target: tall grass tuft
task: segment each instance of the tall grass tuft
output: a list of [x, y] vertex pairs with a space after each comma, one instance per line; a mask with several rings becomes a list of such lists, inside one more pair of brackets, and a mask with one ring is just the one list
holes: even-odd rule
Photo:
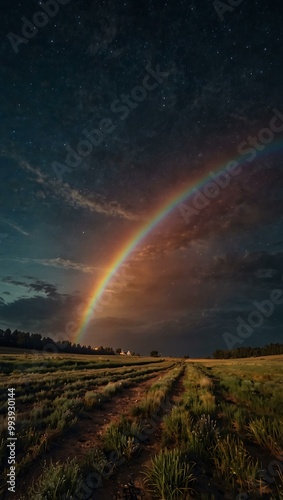
[[162, 444], [167, 445], [175, 443], [181, 446], [181, 445], [185, 446], [188, 441], [188, 430], [192, 428], [193, 419], [185, 408], [181, 406], [176, 406], [172, 409], [170, 414], [165, 416], [163, 420], [164, 425], [162, 435]]
[[257, 418], [250, 421], [247, 427], [248, 429], [249, 436], [253, 438], [255, 442], [264, 447], [270, 450], [279, 460], [283, 460], [283, 421], [281, 420], [263, 417], [261, 418]]
[[166, 450], [160, 453], [153, 458], [151, 464], [147, 467], [146, 478], [146, 483], [150, 491], [159, 498], [163, 500], [183, 500], [192, 498], [191, 494], [193, 493], [192, 483], [195, 481], [193, 470], [194, 464], [186, 462], [183, 453], [177, 449], [172, 450]]
[[281, 468], [279, 466], [278, 469], [278, 481], [276, 481], [276, 486], [279, 500], [283, 500], [283, 472]]
[[129, 421], [123, 418], [117, 423], [111, 423], [108, 427], [103, 437], [104, 447], [106, 452], [116, 451], [118, 458], [125, 457], [126, 459], [130, 459], [132, 455], [138, 452], [140, 448], [138, 437], [141, 431], [141, 427], [138, 423]]
[[217, 476], [228, 485], [230, 484], [233, 488], [238, 488], [242, 491], [250, 491], [256, 489], [259, 485], [258, 475], [259, 465], [258, 460], [253, 459], [249, 454], [244, 446], [243, 442], [238, 437], [228, 434], [225, 438], [219, 439], [212, 453], [212, 459], [214, 462]]
[[79, 466], [75, 460], [70, 461], [68, 460], [63, 464], [58, 463], [52, 464], [52, 463], [47, 467], [45, 466], [43, 473], [39, 481], [30, 488], [29, 493], [29, 497], [33, 500], [57, 500], [61, 498], [69, 498], [67, 499], [75, 498], [75, 495], [82, 480], [79, 470]]
[[94, 471], [104, 477], [110, 476], [113, 470], [113, 465], [110, 464], [102, 450], [98, 448], [90, 448], [84, 457], [83, 461], [81, 465], [81, 469], [84, 475], [88, 474]]
[[216, 444], [219, 433], [217, 426], [215, 421], [211, 419], [210, 415], [202, 415], [187, 431], [186, 448], [190, 457], [195, 460], [201, 460], [208, 459], [210, 455], [210, 450], [212, 446]]

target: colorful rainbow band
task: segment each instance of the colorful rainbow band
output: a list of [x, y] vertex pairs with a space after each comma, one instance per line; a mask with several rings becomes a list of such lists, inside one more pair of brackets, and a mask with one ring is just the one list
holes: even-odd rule
[[[179, 205], [185, 201], [208, 182], [213, 180], [210, 172], [203, 175], [180, 192], [169, 199], [157, 212], [151, 219], [138, 229], [136, 233], [123, 247], [113, 261], [110, 269], [95, 288], [82, 319], [81, 325], [74, 341], [77, 343], [81, 341], [85, 333], [87, 326], [104, 291], [120, 267], [143, 239], [173, 210]], [[252, 161], [251, 156], [247, 157], [247, 153], [236, 157], [213, 171], [214, 179], [221, 175], [229, 165], [236, 164], [240, 167]], [[265, 149], [257, 153], [256, 157], [257, 159], [262, 156], [272, 152], [276, 152], [282, 149], [283, 145], [281, 141], [265, 147]], [[236, 169], [233, 175], [236, 175]], [[227, 171], [229, 172], [229, 166]]]

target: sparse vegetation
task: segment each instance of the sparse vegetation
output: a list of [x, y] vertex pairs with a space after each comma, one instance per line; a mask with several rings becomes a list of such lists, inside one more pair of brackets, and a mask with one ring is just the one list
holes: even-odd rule
[[183, 453], [179, 449], [173, 450], [166, 450], [153, 458], [146, 474], [146, 482], [150, 491], [162, 500], [180, 500], [192, 498], [190, 495], [193, 491], [192, 485], [195, 480], [193, 473], [194, 464], [187, 462]]
[[63, 464], [58, 463], [52, 464], [45, 468], [43, 473], [39, 482], [33, 484], [30, 490], [30, 497], [34, 500], [57, 500], [63, 498], [74, 498], [74, 496], [77, 492], [82, 481], [82, 477], [80, 476], [79, 467], [75, 460], [71, 461], [68, 461]]
[[[273, 500], [283, 498], [282, 469], [283, 451], [283, 399], [281, 385], [283, 370], [281, 363], [271, 359], [224, 360], [184, 361], [121, 357], [97, 359], [95, 364], [93, 358], [67, 357], [50, 357], [42, 368], [39, 360], [28, 357], [4, 355], [4, 372], [0, 378], [16, 388], [17, 406], [17, 478], [20, 489], [25, 474], [46, 457], [45, 452], [50, 456], [37, 482], [30, 484], [27, 491], [19, 490], [19, 499], [49, 500], [80, 497], [80, 488], [86, 487], [93, 496], [97, 486], [107, 487], [109, 477], [117, 478], [124, 463], [133, 466], [138, 456], [138, 469], [142, 468], [145, 473], [143, 487], [152, 498], [165, 500], [235, 498], [259, 498]], [[97, 411], [103, 412], [106, 404], [117, 399], [117, 408], [110, 415], [97, 442], [81, 448], [83, 452], [78, 456], [69, 452], [64, 461], [53, 459], [55, 443], [71, 442], [76, 437], [76, 428], [85, 420], [89, 426]], [[4, 479], [6, 472], [6, 442], [7, 416], [6, 395], [0, 395], [0, 457]], [[138, 386], [146, 380], [147, 390], [140, 394], [138, 401], [133, 401], [120, 413], [118, 400], [130, 389]], [[139, 490], [132, 480], [123, 487], [123, 495], [136, 494]], [[155, 456], [148, 457], [144, 452], [150, 442], [155, 448]], [[5, 492], [4, 480], [0, 494]], [[87, 483], [90, 476], [94, 481]]]
[[230, 485], [235, 492], [255, 491], [259, 485], [257, 477], [259, 469], [259, 462], [251, 457], [247, 451], [242, 441], [238, 437], [228, 434], [226, 437], [217, 441], [215, 449], [213, 453], [213, 460], [215, 469], [220, 480], [225, 482], [225, 484]]
[[139, 449], [139, 444], [138, 437], [141, 431], [141, 427], [135, 422], [131, 422], [122, 418], [117, 424], [111, 424], [108, 428], [103, 437], [104, 447], [107, 452], [115, 452], [118, 459], [124, 457], [129, 460]]
[[274, 456], [280, 460], [283, 460], [283, 420], [262, 417], [251, 420], [248, 425], [248, 430], [251, 437], [255, 442], [269, 450]]

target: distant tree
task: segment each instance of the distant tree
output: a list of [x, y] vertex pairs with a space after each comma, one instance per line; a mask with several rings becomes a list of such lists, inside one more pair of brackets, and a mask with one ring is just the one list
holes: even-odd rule
[[235, 349], [228, 350], [224, 350], [218, 349], [213, 354], [213, 359], [225, 359], [238, 358], [257, 357], [267, 355], [276, 355], [283, 354], [283, 344], [271, 344], [260, 347], [249, 347], [251, 346], [243, 347], [239, 347]]
[[40, 334], [38, 334], [34, 333], [36, 334], [31, 334], [30, 338], [31, 348], [34, 349], [39, 350], [41, 347], [41, 341], [42, 339]]
[[[43, 351], [51, 353], [70, 353], [98, 355], [115, 355], [113, 348], [100, 346], [99, 348], [94, 348], [89, 345], [87, 346], [78, 344], [62, 339], [57, 341], [49, 337], [44, 337], [37, 333], [32, 333], [15, 330], [12, 333], [10, 329], [5, 330], [0, 329], [0, 346], [6, 347], [30, 349], [38, 351]], [[272, 344], [272, 351], [278, 354], [278, 350], [282, 352], [283, 346], [278, 344]], [[161, 357], [158, 351], [154, 350], [149, 354], [153, 357]], [[115, 353], [120, 353], [127, 354], [121, 348], [117, 348]], [[140, 356], [139, 352], [132, 355]]]
[[159, 355], [159, 354], [157, 350], [153, 350], [150, 352], [150, 356], [153, 357], [158, 357]]
[[29, 334], [28, 334], [24, 332], [18, 332], [17, 330], [16, 334], [16, 338], [17, 346], [20, 348], [27, 348], [29, 344]]
[[[12, 330], [8, 329], [4, 332], [3, 345], [7, 347], [11, 346], [11, 331]], [[13, 347], [15, 347], [14, 344]]]
[[120, 354], [122, 350], [121, 348], [117, 348], [115, 352], [117, 353], [115, 354]]

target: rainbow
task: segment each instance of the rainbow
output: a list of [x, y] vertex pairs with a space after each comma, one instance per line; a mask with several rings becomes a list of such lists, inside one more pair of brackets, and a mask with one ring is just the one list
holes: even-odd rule
[[[204, 187], [206, 183], [213, 181], [210, 168], [209, 173], [207, 172], [197, 179], [192, 182], [176, 194], [170, 197], [155, 214], [151, 219], [142, 225], [120, 250], [113, 260], [112, 264], [106, 273], [97, 285], [94, 290], [84, 313], [74, 341], [78, 343], [82, 340], [88, 324], [103, 293], [110, 282], [121, 266], [144, 238], [171, 212], [179, 205], [187, 200], [198, 190]], [[213, 170], [214, 179], [221, 175], [231, 163], [237, 164], [242, 167], [245, 163], [250, 163], [251, 159], [242, 154], [232, 159]], [[283, 148], [283, 142], [282, 141], [274, 143], [270, 146], [266, 146], [264, 150], [257, 153], [256, 159], [271, 152], [277, 152]]]

